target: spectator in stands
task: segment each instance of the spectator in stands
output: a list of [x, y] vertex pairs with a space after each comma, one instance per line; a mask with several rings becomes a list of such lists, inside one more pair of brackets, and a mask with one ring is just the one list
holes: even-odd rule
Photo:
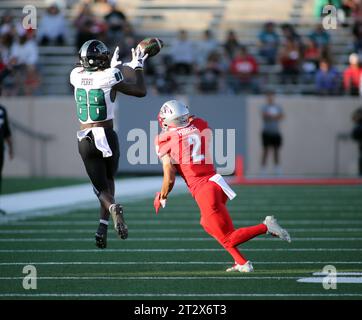
[[299, 34], [297, 32], [292, 24], [287, 23], [283, 23], [281, 26], [281, 29], [283, 37], [284, 38], [283, 41], [284, 42], [288, 40], [294, 41], [295, 42], [299, 44], [297, 45], [301, 45], [301, 38]]
[[340, 93], [340, 76], [338, 71], [330, 65], [329, 61], [325, 59], [321, 59], [319, 66], [319, 70], [317, 72], [315, 77], [316, 93], [320, 95], [335, 95]]
[[87, 2], [91, 4], [92, 10], [97, 18], [99, 19], [103, 19], [106, 15], [112, 11], [112, 6], [116, 5], [118, 0], [90, 0], [92, 1], [87, 0], [84, 2]]
[[240, 46], [240, 44], [234, 31], [233, 30], [229, 30], [227, 34], [227, 36], [223, 46], [228, 58], [231, 60], [234, 56], [236, 51]]
[[1, 97], [2, 89], [2, 84], [4, 79], [9, 75], [10, 71], [6, 64], [4, 62], [1, 55], [1, 50], [0, 52], [0, 95]]
[[30, 32], [23, 31], [23, 33], [15, 43], [11, 46], [10, 53], [11, 58], [15, 59], [16, 62], [13, 68], [15, 73], [14, 75], [16, 82], [15, 91], [15, 95], [22, 93], [26, 95], [32, 95], [34, 91], [39, 85], [39, 79], [36, 67], [38, 60], [38, 48], [36, 43], [33, 38], [33, 34]]
[[342, 0], [341, 9], [343, 11], [344, 17], [343, 25], [346, 26], [348, 26], [349, 23], [348, 20], [352, 15], [352, 13], [354, 9], [356, 3], [355, 0]]
[[16, 59], [12, 59], [8, 60], [7, 65], [5, 62], [2, 58], [1, 53], [0, 56], [0, 97], [3, 93], [3, 88], [5, 88], [5, 91], [11, 91], [11, 89], [15, 86], [15, 82], [13, 79], [7, 80], [12, 77], [11, 76], [13, 71], [13, 67], [16, 63]]
[[95, 17], [92, 11], [91, 7], [88, 3], [84, 3], [78, 15], [74, 21], [74, 25], [77, 30], [76, 40], [77, 50], [81, 47], [83, 43], [91, 39], [97, 39], [102, 41], [106, 41], [106, 24], [102, 21]]
[[38, 29], [38, 37], [40, 45], [47, 45], [51, 44], [60, 45], [65, 45], [65, 39], [68, 37], [66, 20], [63, 15], [60, 11], [59, 7], [54, 3], [47, 8], [46, 12], [41, 19]]
[[256, 77], [258, 73], [258, 65], [256, 59], [252, 55], [248, 54], [247, 48], [245, 46], [241, 46], [236, 52], [235, 56], [230, 65], [230, 71], [232, 76], [230, 84], [231, 88], [234, 93], [238, 93], [245, 90], [247, 91], [251, 91], [255, 93], [259, 91], [257, 79]]
[[266, 102], [261, 108], [261, 114], [263, 122], [262, 135], [261, 133], [263, 150], [261, 160], [261, 171], [262, 175], [266, 174], [267, 161], [270, 149], [273, 151], [274, 159], [274, 170], [275, 174], [281, 174], [280, 159], [279, 153], [282, 142], [282, 135], [280, 129], [280, 123], [284, 118], [284, 114], [283, 110], [281, 106], [275, 103], [274, 98], [274, 92], [268, 91], [266, 94]]
[[171, 58], [167, 56], [162, 56], [160, 63], [155, 65], [155, 71], [154, 90], [156, 94], [161, 94], [168, 95], [178, 93], [179, 87], [178, 89], [178, 84], [176, 80], [172, 71], [172, 63]]
[[350, 64], [348, 68], [344, 71], [343, 76], [343, 85], [345, 92], [346, 93], [350, 95], [359, 95], [360, 82], [362, 73], [361, 67], [359, 65], [359, 58], [357, 54], [356, 53], [352, 53], [349, 57], [349, 62]]
[[0, 82], [3, 95], [11, 95], [14, 90], [15, 84], [14, 74], [12, 66], [16, 63], [16, 59], [12, 59], [10, 55], [10, 49], [14, 41], [14, 37], [9, 32], [0, 36], [0, 51], [1, 71]]
[[13, 14], [11, 10], [6, 10], [3, 14], [0, 20], [0, 36], [2, 36], [8, 34], [12, 36], [16, 36], [17, 34], [23, 30], [23, 28], [20, 22], [15, 22]]
[[[138, 37], [136, 35], [132, 26], [129, 22], [126, 22], [123, 27], [122, 38], [121, 38], [119, 43], [114, 43], [119, 46], [119, 58], [123, 60], [130, 60], [132, 59], [131, 54], [131, 49], [136, 47], [139, 41]], [[148, 70], [150, 66], [153, 62], [151, 59], [146, 66], [146, 70]]]
[[[13, 144], [11, 132], [8, 118], [7, 114], [7, 110], [2, 106], [0, 104], [0, 194], [1, 196], [2, 184], [2, 171], [4, 162], [5, 152], [5, 145], [7, 145], [8, 149], [9, 159], [12, 160], [14, 156], [13, 148]], [[4, 211], [0, 209], [1, 213], [4, 213]]]
[[170, 55], [172, 58], [173, 72], [177, 74], [189, 75], [193, 72], [193, 68], [195, 52], [194, 43], [188, 39], [188, 35], [186, 30], [180, 30], [177, 37], [171, 44], [170, 51]]
[[14, 41], [14, 37], [12, 34], [8, 33], [1, 35], [0, 38], [0, 52], [2, 59], [6, 65], [7, 62], [10, 58], [10, 48]]
[[330, 36], [327, 32], [323, 27], [322, 24], [318, 24], [313, 31], [309, 34], [309, 38], [314, 42], [315, 42], [318, 47], [322, 49], [328, 47], [330, 42]]
[[359, 154], [358, 169], [358, 173], [362, 178], [362, 108], [357, 108], [352, 114], [352, 120], [354, 124], [354, 127], [351, 135], [353, 140], [355, 140], [358, 144]]
[[286, 40], [286, 43], [282, 47], [280, 51], [279, 58], [280, 63], [282, 68], [281, 73], [281, 83], [291, 82], [295, 84], [298, 82], [298, 77], [300, 70], [300, 53], [299, 48], [296, 42], [292, 40]]
[[206, 65], [198, 71], [198, 91], [202, 93], [215, 93], [219, 92], [223, 73], [222, 67], [220, 63], [220, 59], [218, 54], [215, 52], [209, 55], [207, 59]]
[[278, 52], [279, 42], [280, 42], [279, 37], [275, 30], [275, 26], [273, 22], [267, 22], [264, 26], [262, 31], [260, 32], [259, 37], [259, 54], [265, 59], [266, 63], [270, 64], [271, 65], [275, 64]]
[[305, 81], [306, 82], [310, 82], [314, 80], [316, 71], [317, 71], [320, 59], [321, 59], [321, 54], [322, 50], [309, 38], [304, 39], [303, 61], [302, 66], [303, 73], [303, 77]]
[[203, 36], [201, 40], [197, 42], [196, 49], [197, 49], [196, 53], [197, 59], [196, 57], [197, 68], [204, 68], [211, 53], [217, 51], [218, 47], [218, 43], [214, 38], [212, 32], [209, 30], [205, 30], [203, 34]]
[[362, 4], [361, 0], [354, 0], [347, 3], [350, 5], [351, 10], [351, 14], [352, 18], [356, 21], [360, 21], [362, 18]]
[[125, 28], [125, 26], [128, 22], [126, 17], [124, 13], [120, 10], [117, 7], [117, 2], [113, 0], [109, 2], [111, 6], [111, 11], [104, 17], [105, 23], [106, 21], [108, 31], [107, 32], [107, 43], [110, 48], [116, 47], [119, 43], [123, 41], [123, 32]]
[[362, 51], [362, 21], [355, 21], [352, 31], [353, 37], [353, 46], [354, 52], [359, 53], [361, 53]]

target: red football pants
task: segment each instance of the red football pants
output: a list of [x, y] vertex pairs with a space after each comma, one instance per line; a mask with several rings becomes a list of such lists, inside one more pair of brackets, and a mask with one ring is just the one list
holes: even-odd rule
[[237, 246], [261, 234], [265, 234], [267, 231], [267, 227], [263, 224], [236, 229], [234, 227], [231, 218], [227, 209], [226, 204], [228, 198], [220, 186], [210, 180], [195, 194], [195, 199], [200, 209], [201, 217], [200, 223], [206, 232], [216, 239], [231, 255], [237, 264], [245, 264], [247, 261], [237, 248]]

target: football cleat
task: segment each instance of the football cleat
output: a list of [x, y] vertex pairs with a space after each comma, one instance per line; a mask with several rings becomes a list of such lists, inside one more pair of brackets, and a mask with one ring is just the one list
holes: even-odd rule
[[254, 269], [251, 262], [249, 261], [248, 260], [245, 264], [241, 265], [236, 263], [231, 267], [227, 269], [226, 268], [226, 272], [239, 272], [246, 273], [253, 272], [254, 270]]
[[103, 249], [107, 247], [107, 225], [100, 223], [97, 231], [95, 235], [96, 245], [99, 248]]
[[267, 216], [263, 222], [267, 227], [269, 233], [273, 236], [277, 237], [290, 243], [291, 242], [291, 238], [288, 232], [279, 225], [274, 217], [275, 216]]
[[96, 246], [101, 249], [103, 249], [107, 247], [107, 236], [106, 232], [105, 234], [97, 232], [96, 231], [95, 238], [96, 242]]
[[114, 222], [114, 226], [116, 231], [118, 235], [121, 239], [127, 239], [128, 235], [128, 228], [125, 222], [123, 212], [123, 208], [120, 204], [116, 204], [112, 206], [110, 210], [111, 215]]

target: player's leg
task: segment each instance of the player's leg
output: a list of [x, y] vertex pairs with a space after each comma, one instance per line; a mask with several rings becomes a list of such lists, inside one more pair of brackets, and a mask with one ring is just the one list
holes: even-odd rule
[[247, 261], [243, 255], [239, 251], [236, 247], [230, 247], [232, 246], [225, 247], [223, 243], [225, 236], [233, 232], [234, 231], [234, 227], [229, 215], [224, 216], [219, 207], [225, 206], [225, 200], [224, 195], [226, 196], [220, 187], [216, 184], [212, 182], [208, 182], [196, 195], [195, 198], [201, 213], [201, 220], [200, 222], [205, 231], [217, 240], [229, 253], [238, 264], [245, 264]]
[[199, 200], [203, 203], [206, 199], [207, 203], [203, 204], [204, 210], [202, 217], [203, 225], [207, 225], [208, 229], [213, 231], [213, 232], [222, 243], [224, 247], [235, 247], [259, 235], [267, 233], [267, 229], [266, 225], [262, 223], [257, 225], [235, 229], [233, 225], [232, 220], [226, 206], [227, 197], [220, 186], [210, 181], [208, 191], [203, 193], [203, 200]]
[[273, 154], [274, 158], [275, 174], [279, 175], [281, 174], [280, 159], [280, 150], [282, 139], [281, 135], [278, 132], [273, 139]]
[[359, 144], [359, 176], [362, 176], [362, 141], [360, 141]]
[[[291, 242], [290, 234], [278, 224], [276, 219], [272, 216], [267, 216], [262, 223], [257, 225], [239, 228], [234, 230], [228, 234], [222, 239], [222, 243], [224, 247], [235, 247], [243, 243], [248, 241], [256, 236], [268, 233], [281, 239], [286, 241]], [[223, 215], [218, 215], [213, 218], [215, 225], [214, 229], [216, 230], [216, 226], [221, 224], [222, 222], [216, 220], [222, 219], [232, 221], [228, 211], [226, 207], [227, 196], [223, 192], [223, 206], [219, 204], [219, 211]]]
[[[106, 134], [108, 143], [112, 151], [113, 156], [107, 159], [107, 176], [108, 188], [114, 198], [115, 195], [115, 184], [114, 180], [118, 170], [118, 166], [120, 154], [119, 147], [118, 137], [116, 133], [113, 129], [105, 129]], [[111, 214], [114, 224], [115, 229], [117, 233], [120, 238], [125, 239], [128, 237], [128, 228], [125, 222], [124, 216], [124, 212], [123, 208], [120, 203], [116, 203], [112, 204], [109, 210]]]
[[264, 175], [266, 174], [266, 168], [268, 155], [268, 151], [269, 147], [268, 144], [268, 137], [267, 133], [263, 132], [262, 133], [262, 138], [261, 136], [262, 142], [262, 148], [261, 165], [261, 174]]
[[0, 196], [2, 192], [2, 175], [4, 160], [4, 146], [2, 145], [0, 145]]
[[211, 226], [209, 224], [206, 220], [201, 219], [201, 224], [204, 229], [207, 233], [218, 241], [233, 258], [235, 262], [241, 265], [245, 264], [247, 261], [247, 260], [243, 254], [241, 254], [237, 247], [231, 247], [225, 248], [223, 245], [221, 238], [217, 238], [217, 236], [215, 232], [215, 229]]
[[[4, 146], [1, 146], [0, 144], [0, 195], [1, 197], [2, 187], [2, 173], [4, 161]], [[5, 215], [6, 213], [5, 211], [0, 208], [0, 214]]]
[[105, 248], [107, 244], [107, 232], [109, 216], [110, 214], [109, 209], [112, 204], [114, 204], [114, 198], [110, 191], [108, 186], [106, 162], [102, 155], [102, 153], [95, 147], [92, 134], [78, 143], [79, 152], [83, 161], [88, 175], [93, 185], [93, 189], [100, 202], [101, 205], [99, 226], [96, 233], [96, 245], [100, 248]]
[[[235, 247], [256, 237], [263, 234], [266, 234], [268, 230], [265, 224], [263, 223], [262, 223], [257, 225], [239, 228], [235, 230], [226, 236], [223, 240], [223, 245], [226, 247]], [[224, 215], [225, 215], [229, 213], [224, 213]]]

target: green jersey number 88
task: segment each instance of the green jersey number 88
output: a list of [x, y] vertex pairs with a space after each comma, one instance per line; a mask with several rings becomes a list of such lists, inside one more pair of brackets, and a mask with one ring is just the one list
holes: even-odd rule
[[106, 106], [104, 93], [102, 89], [91, 89], [87, 92], [84, 88], [78, 88], [76, 91], [76, 95], [77, 113], [78, 117], [82, 122], [86, 122], [88, 120], [88, 116], [92, 121], [102, 121], [106, 120], [107, 116], [107, 110]]

